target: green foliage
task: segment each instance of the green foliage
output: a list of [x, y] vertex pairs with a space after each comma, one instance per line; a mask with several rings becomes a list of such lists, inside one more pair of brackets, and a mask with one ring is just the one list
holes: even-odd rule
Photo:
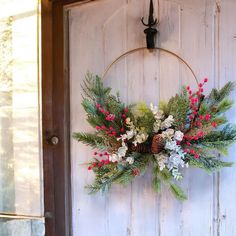
[[73, 138], [80, 142], [81, 142], [89, 146], [90, 146], [95, 149], [96, 148], [100, 149], [104, 149], [105, 147], [104, 139], [103, 138], [98, 136], [97, 134], [83, 133], [73, 133]]
[[132, 155], [134, 158], [135, 162], [131, 165], [127, 163], [119, 164], [112, 163], [112, 164], [104, 166], [100, 168], [96, 168], [94, 169], [95, 175], [95, 180], [93, 184], [86, 186], [86, 188], [88, 188], [90, 194], [92, 194], [96, 193], [101, 190], [103, 192], [104, 192], [110, 189], [111, 185], [114, 183], [126, 185], [132, 181], [135, 177], [134, 172], [132, 171], [137, 170], [142, 174], [145, 172], [150, 160], [150, 155], [142, 155], [139, 153], [133, 153]]
[[156, 191], [158, 194], [160, 192], [161, 188], [161, 180], [157, 175], [153, 175], [152, 184], [152, 186], [155, 192]]
[[135, 125], [137, 127], [141, 130], [147, 133], [151, 133], [153, 129], [153, 125], [155, 121], [154, 115], [153, 114], [149, 107], [144, 103], [139, 103], [135, 108], [135, 109], [133, 113], [135, 118], [136, 118]]
[[168, 104], [163, 107], [166, 113], [173, 116], [175, 119], [175, 126], [177, 130], [181, 130], [182, 132], [185, 128], [186, 120], [187, 115], [189, 111], [189, 100], [187, 94], [186, 89], [184, 88], [181, 94], [177, 94], [169, 100]]
[[191, 156], [189, 156], [189, 162], [190, 166], [197, 167], [195, 168], [200, 168], [204, 169], [207, 173], [211, 173], [225, 167], [230, 167], [234, 164], [230, 162], [225, 162], [220, 160], [215, 157], [208, 157], [202, 156], [198, 159], [195, 158]]
[[104, 87], [103, 84], [102, 79], [98, 76], [93, 76], [92, 74], [88, 73], [87, 74], [85, 77], [84, 83], [82, 87], [84, 94], [87, 98], [93, 101], [102, 105], [104, 105], [107, 100], [107, 98], [110, 94], [111, 90], [112, 89], [108, 87]]
[[172, 183], [170, 185], [170, 189], [172, 193], [173, 193], [176, 198], [182, 201], [187, 199], [187, 197], [183, 190], [176, 184]]
[[213, 131], [207, 135], [202, 139], [199, 140], [199, 144], [201, 148], [206, 148], [212, 150], [216, 150], [223, 154], [223, 155], [227, 155], [227, 151], [230, 145], [231, 145], [235, 142], [236, 138], [236, 126], [234, 126], [230, 124], [228, 124], [221, 130], [217, 131]]
[[[213, 117], [214, 118], [220, 115], [228, 110], [232, 107], [233, 103], [233, 101], [232, 100], [228, 98], [230, 94], [233, 90], [235, 87], [235, 83], [233, 82], [229, 82], [226, 84], [220, 89], [218, 90], [214, 88], [208, 96], [204, 98], [203, 103], [202, 101], [199, 111], [200, 116], [202, 114], [210, 113]], [[224, 123], [226, 122], [221, 122]]]
[[155, 158], [153, 158], [153, 166], [154, 164], [153, 172], [153, 176], [152, 183], [153, 189], [157, 192], [161, 191], [160, 190], [161, 185], [161, 181], [166, 184], [169, 188], [170, 190], [176, 198], [182, 201], [187, 199], [187, 197], [183, 190], [176, 184], [174, 183], [173, 178], [170, 171], [169, 170], [165, 168], [162, 170], [160, 170], [158, 165], [156, 162]]

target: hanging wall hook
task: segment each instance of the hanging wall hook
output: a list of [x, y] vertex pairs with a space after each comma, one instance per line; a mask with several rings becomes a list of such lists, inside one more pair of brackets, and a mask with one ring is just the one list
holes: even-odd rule
[[157, 22], [157, 19], [154, 19], [153, 1], [151, 0], [150, 1], [149, 14], [148, 23], [147, 25], [144, 21], [144, 17], [141, 18], [141, 20], [144, 26], [145, 26], [149, 27], [145, 29], [144, 32], [146, 35], [147, 48], [150, 49], [154, 49], [155, 47], [155, 40], [157, 32], [158, 32], [156, 28], [153, 27], [156, 26]]

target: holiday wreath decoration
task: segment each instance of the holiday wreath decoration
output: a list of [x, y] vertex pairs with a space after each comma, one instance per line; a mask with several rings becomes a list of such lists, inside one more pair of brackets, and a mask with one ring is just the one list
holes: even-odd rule
[[84, 109], [87, 114], [87, 120], [91, 126], [96, 129], [95, 133], [74, 133], [73, 136], [78, 141], [90, 146], [95, 150], [94, 157], [88, 164], [88, 170], [92, 170], [95, 174], [95, 182], [87, 186], [91, 193], [108, 190], [113, 183], [122, 184], [126, 184], [131, 182], [135, 177], [144, 173], [150, 164], [153, 169], [153, 176], [152, 183], [154, 190], [160, 192], [161, 181], [167, 184], [172, 192], [178, 199], [183, 200], [187, 198], [185, 193], [179, 186], [177, 182], [183, 178], [182, 170], [190, 166], [204, 169], [208, 172], [212, 172], [218, 170], [223, 167], [230, 167], [233, 163], [220, 160], [218, 153], [227, 155], [227, 148], [236, 141], [236, 128], [233, 124], [229, 124], [224, 113], [232, 107], [233, 102], [229, 97], [230, 93], [234, 88], [234, 83], [229, 82], [219, 90], [214, 88], [208, 95], [204, 95], [204, 85], [208, 80], [206, 77], [202, 83], [199, 83], [197, 91], [192, 91], [189, 86], [183, 88], [181, 93], [174, 96], [167, 102], [161, 102], [158, 107], [152, 104], [148, 106], [144, 103], [127, 105], [122, 102], [118, 93], [112, 96], [111, 88], [104, 86], [102, 79], [99, 76], [87, 75], [82, 86], [83, 90], [83, 99], [82, 104]]

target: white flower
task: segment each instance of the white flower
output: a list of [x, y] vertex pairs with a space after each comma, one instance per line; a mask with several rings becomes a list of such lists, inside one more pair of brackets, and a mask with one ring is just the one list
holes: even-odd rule
[[116, 154], [112, 154], [109, 156], [109, 160], [112, 162], [117, 162], [115, 161], [119, 162], [123, 159]]
[[183, 178], [182, 174], [177, 170], [179, 169], [173, 169], [172, 172], [173, 177], [177, 180], [179, 180]]
[[126, 163], [127, 161], [131, 166], [134, 162], [134, 158], [133, 157], [129, 157], [126, 159]]
[[171, 127], [174, 121], [174, 119], [172, 115], [169, 115], [168, 118], [167, 118], [162, 122], [161, 127], [163, 129], [165, 129], [166, 127], [166, 129]]
[[117, 141], [122, 140], [123, 141], [127, 139], [127, 134], [125, 134], [121, 135], [118, 139], [117, 137]]
[[118, 153], [117, 153], [119, 157], [124, 157], [125, 156], [128, 149], [127, 146], [123, 145], [125, 146], [123, 146], [118, 149]]
[[150, 108], [156, 120], [161, 120], [163, 117], [163, 111], [159, 110], [158, 111], [158, 107], [153, 105], [151, 102], [150, 107]]
[[160, 129], [161, 125], [161, 120], [157, 120], [155, 123], [154, 121], [153, 130], [156, 134]]
[[146, 141], [148, 137], [148, 134], [144, 133], [141, 133], [137, 135], [136, 134], [134, 142], [133, 143], [136, 147], [137, 143], [142, 143]]
[[128, 131], [126, 132], [127, 136], [128, 141], [129, 140], [134, 137], [135, 133], [135, 131], [133, 130]]
[[184, 134], [180, 131], [176, 131], [174, 137], [174, 139], [178, 141], [182, 141], [184, 136]]
[[131, 122], [131, 120], [128, 116], [126, 119], [126, 124], [128, 124], [128, 126]]
[[156, 158], [159, 166], [161, 172], [165, 167], [165, 163], [166, 164], [168, 160], [168, 156], [163, 154], [158, 154], [160, 155], [155, 155]]
[[163, 113], [165, 113], [161, 110], [159, 110], [155, 115], [155, 119], [158, 120], [164, 119], [163, 118]]
[[170, 139], [174, 136], [174, 129], [168, 129], [165, 131], [163, 131], [161, 135], [163, 138]]
[[178, 147], [176, 141], [168, 141], [167, 143], [166, 141], [165, 148], [165, 149], [174, 150], [178, 149]]

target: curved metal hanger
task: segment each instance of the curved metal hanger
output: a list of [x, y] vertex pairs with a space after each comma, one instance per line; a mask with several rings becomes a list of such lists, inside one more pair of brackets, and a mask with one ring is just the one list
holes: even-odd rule
[[119, 56], [109, 65], [108, 65], [103, 74], [102, 76], [103, 80], [113, 65], [115, 64], [119, 61], [126, 56], [127, 56], [136, 52], [145, 50], [154, 51], [161, 51], [168, 54], [173, 56], [175, 57], [183, 63], [189, 70], [194, 78], [194, 79], [198, 86], [199, 82], [195, 73], [189, 64], [181, 57], [177, 54], [169, 50], [163, 48], [157, 47], [154, 48], [150, 50], [151, 49], [147, 49], [147, 47], [140, 47], [138, 48], [132, 49], [128, 51], [127, 51]]

